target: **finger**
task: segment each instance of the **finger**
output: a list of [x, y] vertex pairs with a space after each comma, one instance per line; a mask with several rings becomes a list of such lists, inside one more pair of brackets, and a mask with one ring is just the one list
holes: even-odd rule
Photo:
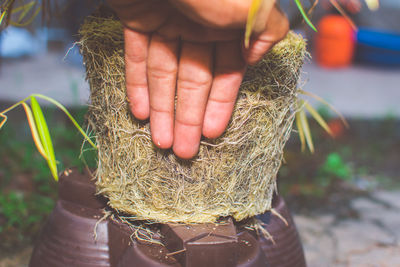
[[136, 118], [142, 120], [149, 118], [149, 101], [146, 71], [146, 65], [148, 50], [148, 35], [136, 32], [128, 28], [124, 28], [125, 48], [125, 74], [127, 94], [129, 101], [131, 111]]
[[233, 42], [223, 42], [217, 43], [216, 49], [215, 64], [214, 77], [205, 113], [203, 125], [203, 135], [208, 138], [216, 138], [222, 134], [229, 122], [238, 92], [245, 70], [245, 63], [242, 57], [240, 43], [238, 40]]
[[178, 40], [167, 40], [157, 34], [153, 34], [150, 44], [147, 70], [150, 98], [150, 125], [153, 141], [159, 148], [168, 148], [172, 146], [173, 140], [173, 128], [174, 108], [176, 81], [178, 66], [177, 54], [178, 48]]
[[244, 49], [243, 53], [247, 63], [252, 65], [258, 62], [274, 45], [285, 37], [289, 29], [289, 23], [287, 18], [285, 14], [279, 10], [279, 8], [275, 5], [272, 9], [268, 19], [265, 26], [265, 30], [251, 40], [250, 45], [248, 49]]
[[179, 64], [177, 91], [177, 102], [175, 123], [174, 132], [174, 137], [173, 150], [177, 156], [187, 159], [195, 156], [198, 151], [200, 141], [205, 109], [212, 82], [212, 69], [213, 45], [209, 44], [199, 44], [184, 42], [182, 46], [181, 56]]

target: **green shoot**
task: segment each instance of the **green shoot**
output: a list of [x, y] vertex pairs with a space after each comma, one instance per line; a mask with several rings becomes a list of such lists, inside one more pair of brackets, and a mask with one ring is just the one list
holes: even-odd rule
[[39, 104], [34, 96], [31, 96], [31, 106], [39, 135], [42, 145], [44, 148], [47, 158], [48, 165], [53, 176], [56, 181], [58, 181], [57, 165], [56, 163], [53, 145], [45, 118]]
[[246, 25], [244, 42], [245, 46], [245, 48], [248, 48], [249, 46], [251, 34], [252, 34], [256, 19], [257, 12], [258, 12], [261, 6], [262, 2], [262, 0], [253, 0], [251, 4], [249, 9], [248, 14]]
[[[311, 153], [314, 153], [314, 146], [311, 133], [306, 114], [307, 110], [310, 114], [325, 131], [332, 137], [332, 132], [325, 120], [322, 117], [311, 105], [303, 100], [298, 100], [298, 110], [295, 115], [296, 123], [301, 144], [301, 151], [305, 150], [306, 143]], [[309, 92], [306, 92], [302, 90], [299, 90], [300, 93], [304, 95], [309, 96], [317, 100], [327, 106], [339, 116], [345, 126], [348, 128], [349, 126], [347, 122], [343, 116], [331, 105], [323, 99]]]
[[335, 113], [341, 120], [344, 125], [348, 128], [349, 128], [349, 125], [347, 121], [340, 112], [339, 112], [330, 104], [327, 101], [320, 97], [314, 94], [303, 90], [299, 90], [300, 93], [307, 96], [311, 97], [325, 105]]
[[69, 112], [62, 104], [55, 100], [51, 98], [41, 94], [33, 94], [32, 96], [40, 98], [45, 100], [53, 104], [58, 107], [61, 111], [63, 111], [70, 120], [74, 125], [77, 129], [82, 135], [89, 143], [93, 148], [97, 149], [96, 145], [93, 142], [87, 135], [85, 132], [79, 125], [73, 117]]
[[301, 144], [301, 151], [304, 153], [306, 144], [305, 137], [302, 125], [300, 119], [300, 111], [297, 111], [295, 115], [296, 123], [298, 131]]
[[[57, 101], [53, 99], [43, 95], [39, 94], [32, 94], [32, 95], [20, 101], [8, 108], [0, 112], [0, 117], [4, 119], [0, 123], [0, 130], [7, 120], [6, 113], [12, 110], [20, 105], [22, 105], [25, 111], [34, 142], [38, 151], [47, 162], [51, 172], [53, 176], [56, 181], [58, 180], [57, 163], [55, 157], [53, 145], [46, 121], [41, 108], [36, 98], [40, 98], [45, 100], [53, 104], [63, 111], [82, 135], [92, 146], [97, 149], [96, 145], [93, 142], [83, 130], [72, 116], [64, 106]], [[29, 99], [31, 103], [31, 107], [26, 103]]]
[[[3, 22], [5, 17], [7, 17], [6, 22], [6, 24], [8, 24], [19, 27], [23, 27], [28, 25], [33, 22], [33, 21], [39, 13], [41, 9], [41, 7], [36, 5], [38, 5], [38, 1], [34, 0], [20, 6], [13, 8], [13, 6], [15, 2], [15, 0], [12, 0], [8, 1], [3, 2], [5, 3], [0, 4], [0, 9], [2, 12], [0, 16], [0, 26], [1, 26]], [[19, 13], [18, 20], [14, 21], [10, 19], [10, 15], [14, 15]], [[30, 12], [31, 13], [33, 14], [27, 19], [23, 22], [23, 21], [27, 16]], [[37, 6], [35, 10], [33, 9]]]
[[[299, 121], [298, 123], [300, 126], [304, 135], [303, 139], [302, 137], [301, 139], [305, 140], [310, 151], [312, 154], [315, 151], [312, 139], [312, 137], [309, 125], [306, 114], [304, 108], [300, 108], [300, 109], [298, 112], [298, 117]], [[303, 100], [299, 100], [299, 105], [302, 106], [304, 105], [304, 101]], [[304, 147], [304, 145], [301, 146]]]
[[316, 27], [312, 24], [312, 23], [308, 17], [300, 1], [301, 0], [294, 0], [294, 1], [298, 8], [300, 12], [303, 17], [304, 21], [308, 24], [308, 26], [314, 30], [316, 33], [317, 31]]
[[311, 115], [325, 131], [331, 136], [332, 136], [332, 132], [328, 125], [322, 117], [311, 105], [306, 102], [304, 102], [304, 106], [306, 109]]
[[45, 150], [44, 149], [38, 133], [34, 118], [30, 107], [24, 102], [22, 104], [23, 108], [24, 107], [27, 117], [30, 129], [31, 129], [32, 137], [39, 153], [41, 154], [44, 159], [48, 160], [48, 158]]
[[0, 25], [1, 25], [3, 21], [6, 14], [6, 11], [3, 11], [0, 16]]

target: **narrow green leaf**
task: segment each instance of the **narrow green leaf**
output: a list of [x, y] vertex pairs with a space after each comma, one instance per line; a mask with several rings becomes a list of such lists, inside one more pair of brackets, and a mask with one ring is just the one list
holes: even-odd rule
[[49, 97], [39, 94], [33, 94], [32, 96], [44, 99], [44, 100], [48, 101], [56, 106], [66, 114], [67, 116], [78, 130], [83, 136], [91, 145], [93, 148], [97, 149], [97, 147], [93, 142], [87, 135], [79, 125], [73, 117], [69, 112], [62, 104], [55, 100]]
[[306, 102], [305, 101], [304, 106], [308, 111], [309, 111], [312, 116], [318, 123], [329, 135], [333, 136], [332, 132], [330, 128], [326, 122], [321, 116], [311, 105]]
[[22, 105], [25, 111], [28, 121], [31, 131], [34, 142], [40, 154], [47, 160], [48, 160], [48, 158], [45, 151], [41, 141], [40, 138], [35, 122], [32, 112], [29, 106], [24, 102]]
[[31, 8], [32, 4], [32, 2], [29, 2], [29, 3], [21, 5], [17, 7], [13, 7], [11, 10], [11, 14], [15, 14], [22, 11], [22, 12], [28, 8], [29, 9]]
[[317, 32], [317, 29], [316, 28], [309, 19], [300, 1], [301, 0], [294, 0], [300, 12], [303, 17], [303, 18], [305, 21], [309, 26], [310, 27], [316, 32]]
[[18, 22], [10, 21], [10, 25], [18, 27], [23, 27], [27, 26], [33, 22], [33, 21], [39, 13], [41, 9], [40, 5], [35, 11], [34, 13], [26, 22], [22, 23]]
[[57, 166], [54, 151], [52, 142], [46, 121], [45, 120], [43, 113], [38, 102], [34, 96], [31, 96], [31, 105], [36, 125], [40, 138], [41, 142], [43, 146], [48, 159], [47, 161], [51, 172], [55, 180], [58, 181], [58, 177]]
[[0, 123], [0, 129], [3, 127], [7, 120], [7, 116], [2, 113], [0, 113], [0, 117], [2, 117], [3, 118], [1, 122]]
[[253, 0], [251, 3], [248, 13], [248, 15], [246, 24], [245, 37], [244, 41], [245, 45], [245, 49], [249, 47], [250, 39], [253, 29], [256, 19], [257, 12], [258, 12], [261, 6], [262, 2], [262, 0]]
[[336, 113], [346, 127], [349, 128], [349, 125], [347, 121], [340, 112], [335, 109], [332, 105], [322, 98], [314, 94], [303, 90], [299, 90], [300, 93], [313, 98], [329, 107], [334, 113]]
[[1, 25], [6, 14], [6, 11], [3, 11], [0, 16], [0, 25]]
[[34, 7], [35, 3], [35, 1], [32, 1], [22, 6], [23, 8], [19, 16], [18, 21], [19, 22], [21, 22], [32, 9]]
[[[302, 130], [303, 129], [306, 142], [309, 149], [311, 153], [314, 153], [314, 147], [312, 139], [312, 137], [306, 114], [303, 108], [299, 112], [299, 117]], [[304, 103], [302, 100], [301, 102], [302, 106]]]
[[295, 116], [296, 118], [296, 123], [298, 131], [301, 144], [301, 151], [304, 152], [305, 150], [305, 138], [303, 129], [301, 124], [300, 117], [300, 111], [297, 111]]
[[0, 123], [0, 129], [1, 129], [7, 120], [7, 116], [5, 114], [10, 111], [17, 107], [29, 98], [26, 98], [16, 103], [11, 106], [0, 112], [0, 117], [4, 118], [3, 119]]

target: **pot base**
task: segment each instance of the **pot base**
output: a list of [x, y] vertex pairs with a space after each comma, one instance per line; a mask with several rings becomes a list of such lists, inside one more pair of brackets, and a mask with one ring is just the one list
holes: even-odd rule
[[117, 220], [107, 219], [101, 220], [104, 214], [103, 210], [106, 206], [106, 200], [95, 195], [95, 186], [89, 174], [81, 174], [75, 171], [60, 177], [59, 192], [59, 199], [54, 210], [49, 217], [41, 233], [33, 252], [29, 267], [68, 267], [72, 266], [87, 267], [103, 266], [108, 267], [165, 267], [169, 266], [204, 267], [236, 266], [241, 267], [277, 266], [288, 267], [301, 267], [306, 266], [302, 246], [292, 218], [282, 198], [275, 195], [273, 202], [273, 207], [283, 218], [276, 216], [269, 212], [257, 216], [265, 230], [273, 237], [273, 241], [259, 236], [255, 231], [244, 227], [243, 223], [234, 222], [231, 218], [226, 218], [217, 224], [198, 224], [194, 225], [176, 224], [161, 224], [159, 233], [151, 237], [156, 243], [131, 239], [134, 232], [131, 227]]

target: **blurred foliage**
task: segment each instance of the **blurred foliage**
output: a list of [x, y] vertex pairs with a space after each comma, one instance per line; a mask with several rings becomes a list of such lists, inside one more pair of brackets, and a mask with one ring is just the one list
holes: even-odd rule
[[[51, 174], [46, 162], [37, 151], [29, 133], [29, 127], [25, 121], [10, 120], [0, 132], [0, 142], [1, 146], [0, 153], [1, 162], [0, 167], [0, 240], [8, 240], [0, 244], [0, 248], [10, 248], [21, 242], [29, 242], [38, 231], [40, 226], [54, 206], [57, 195], [57, 183], [51, 178]], [[84, 152], [80, 158], [83, 138], [66, 118], [58, 111], [54, 109], [45, 109], [44, 112], [49, 124], [55, 147], [55, 151], [58, 161], [58, 169], [63, 170], [69, 167], [76, 167], [81, 170], [86, 167], [95, 168], [96, 164], [96, 151], [89, 146], [84, 145]], [[85, 119], [86, 109], [78, 109], [71, 112], [80, 125]]]
[[391, 190], [400, 190], [400, 164], [400, 121], [391, 116], [372, 120], [361, 119], [349, 121], [350, 128], [343, 127], [339, 130], [333, 130], [337, 126], [337, 119], [332, 116], [332, 112], [322, 105], [318, 110], [332, 129], [336, 138], [330, 138], [320, 126], [314, 121], [310, 121], [310, 128], [316, 145], [315, 154], [301, 153], [299, 146], [300, 141], [293, 134], [285, 149], [285, 162], [280, 170], [278, 180], [278, 190], [280, 194], [284, 195], [294, 210], [311, 211], [334, 211], [338, 201], [365, 194], [378, 189]]

